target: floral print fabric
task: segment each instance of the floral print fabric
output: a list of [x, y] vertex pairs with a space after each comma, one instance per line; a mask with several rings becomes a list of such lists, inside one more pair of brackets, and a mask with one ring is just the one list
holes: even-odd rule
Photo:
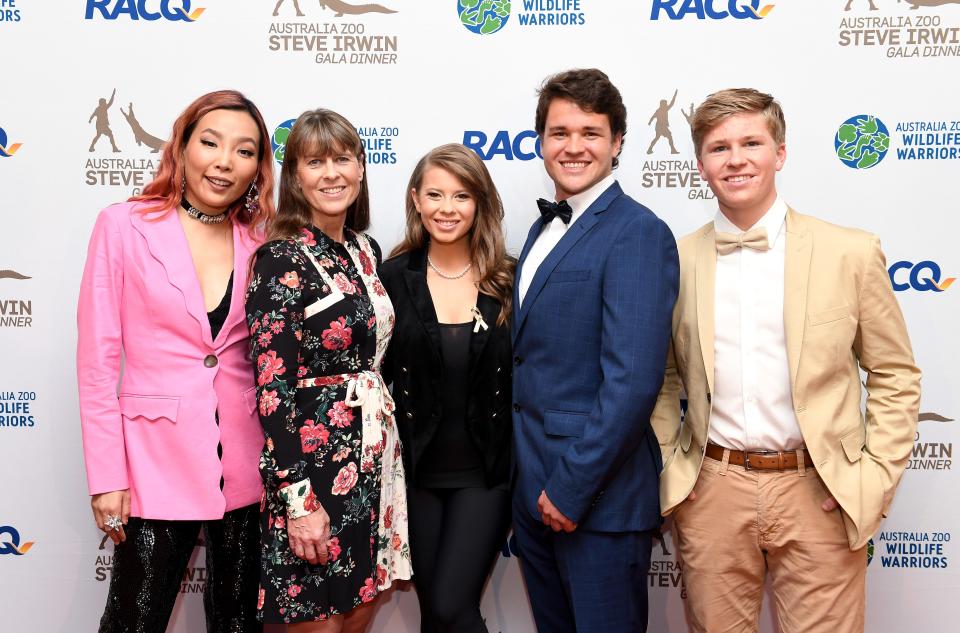
[[[262, 569], [259, 611], [266, 622], [291, 622], [325, 619], [372, 600], [394, 580], [410, 578], [405, 493], [400, 448], [392, 415], [392, 404], [378, 371], [393, 328], [393, 308], [374, 270], [378, 256], [368, 237], [347, 231], [342, 245], [312, 227], [295, 239], [270, 242], [259, 249], [247, 300], [247, 317], [252, 339], [260, 417], [267, 437], [259, 468], [266, 487], [262, 508]], [[332, 521], [328, 564], [315, 566], [295, 556], [289, 548], [286, 529], [288, 519], [315, 511], [322, 506]]]

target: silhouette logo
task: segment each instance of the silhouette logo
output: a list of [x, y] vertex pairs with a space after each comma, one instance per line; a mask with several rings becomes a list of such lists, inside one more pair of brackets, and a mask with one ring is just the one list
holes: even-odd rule
[[297, 118], [284, 121], [276, 127], [271, 138], [271, 143], [273, 155], [278, 164], [282, 164], [284, 157], [286, 143], [292, 128]]
[[510, 0], [458, 0], [457, 4], [459, 17], [462, 25], [474, 34], [487, 35], [495, 33], [504, 28], [510, 15], [511, 5]]
[[[670, 153], [675, 155], [680, 153], [675, 146], [669, 123], [669, 111], [675, 104], [678, 92], [676, 89], [673, 97], [669, 103], [664, 99], [661, 100], [659, 106], [653, 113], [648, 122], [648, 126], [652, 124], [656, 121], [654, 138], [650, 144], [647, 151], [648, 155], [653, 154], [654, 148], [658, 141], [663, 138], [668, 141], [670, 148]], [[689, 123], [694, 107], [691, 102], [691, 111], [688, 115], [681, 107], [681, 111]]]
[[0, 270], [0, 279], [4, 279], [27, 280], [32, 278], [22, 274], [14, 270], [6, 269], [4, 270]]
[[[353, 4], [340, 0], [319, 0], [320, 7], [334, 11], [336, 17], [342, 17], [345, 15], [360, 15], [368, 13], [374, 13], [391, 14], [397, 12], [382, 5], [374, 3], [360, 4]], [[299, 4], [299, 0], [291, 0], [298, 17], [305, 17], [301, 9]], [[273, 16], [278, 17], [280, 8], [287, 0], [278, 0], [273, 11]]]
[[919, 422], [929, 421], [946, 423], [947, 422], [952, 422], [955, 420], [934, 412], [921, 412], [918, 417]]
[[[122, 150], [117, 146], [108, 115], [110, 109], [114, 104], [116, 89], [114, 89], [109, 99], [101, 98], [88, 120], [88, 124], [95, 121], [95, 135], [88, 150], [91, 154], [96, 151], [96, 146], [101, 137], [106, 137], [110, 144], [113, 153], [118, 153]], [[126, 112], [120, 106], [120, 112], [126, 120], [133, 133], [137, 145], [149, 147], [156, 154], [163, 146], [165, 141], [145, 131], [135, 115], [133, 103], [129, 102]]]
[[19, 149], [22, 145], [22, 143], [14, 143], [8, 146], [8, 140], [6, 132], [0, 127], [0, 157], [7, 158], [12, 157]]
[[158, 20], [194, 22], [204, 13], [205, 9], [200, 7], [193, 9], [191, 5], [191, 0], [86, 0], [85, 20], [93, 20], [97, 11], [103, 19], [116, 20], [124, 15], [133, 20], [156, 21]]
[[837, 131], [834, 141], [835, 151], [841, 162], [851, 168], [859, 170], [871, 168], [880, 163], [888, 152], [890, 144], [889, 130], [881, 120], [872, 115], [862, 114], [851, 117], [844, 122]]
[[33, 546], [35, 542], [23, 542], [21, 545], [21, 538], [19, 533], [13, 526], [0, 526], [0, 555], [12, 554], [18, 556], [26, 554]]

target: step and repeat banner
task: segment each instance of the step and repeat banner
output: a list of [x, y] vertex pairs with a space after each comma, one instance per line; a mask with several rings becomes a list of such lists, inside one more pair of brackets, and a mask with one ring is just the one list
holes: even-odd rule
[[[620, 87], [628, 109], [628, 130], [617, 176], [626, 191], [656, 211], [680, 237], [712, 218], [717, 203], [696, 169], [688, 120], [705, 95], [725, 87], [750, 86], [775, 94], [786, 112], [788, 159], [778, 181], [781, 195], [799, 211], [874, 232], [882, 238], [892, 282], [908, 321], [918, 363], [924, 372], [922, 413], [911, 460], [890, 515], [869, 545], [867, 630], [871, 633], [953, 632], [960, 617], [960, 514], [953, 451], [960, 432], [960, 403], [951, 362], [960, 356], [956, 329], [960, 265], [956, 241], [960, 163], [960, 0], [382, 0], [377, 3], [323, 0], [0, 0], [0, 54], [4, 57], [0, 98], [0, 453], [0, 590], [4, 631], [92, 631], [97, 627], [111, 573], [113, 546], [93, 525], [85, 486], [75, 379], [75, 305], [88, 237], [99, 209], [137, 193], [151, 179], [173, 120], [192, 99], [213, 89], [238, 88], [258, 104], [273, 132], [273, 156], [281, 157], [289, 128], [302, 111], [321, 106], [341, 112], [357, 126], [367, 148], [374, 235], [387, 249], [401, 237], [406, 181], [418, 157], [437, 144], [462, 141], [484, 158], [505, 201], [508, 245], [515, 254], [537, 212], [535, 198], [552, 195], [533, 125], [537, 86], [547, 75], [572, 67], [600, 67]], [[496, 563], [481, 606], [491, 632], [528, 633], [534, 629], [514, 552], [508, 541]], [[652, 631], [685, 632], [681, 567], [668, 529], [655, 547], [649, 577]], [[169, 631], [203, 631], [204, 549], [198, 542]], [[383, 602], [372, 631], [412, 633], [419, 629], [413, 589], [405, 588]], [[776, 630], [769, 598], [762, 621], [765, 633]]]

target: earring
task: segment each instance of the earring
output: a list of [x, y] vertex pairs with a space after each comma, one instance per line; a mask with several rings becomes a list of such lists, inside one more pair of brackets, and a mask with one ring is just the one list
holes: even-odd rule
[[252, 181], [245, 196], [245, 207], [248, 213], [252, 216], [256, 214], [259, 210], [259, 190], [256, 184], [256, 181]]
[[185, 188], [186, 182], [185, 173], [182, 177], [181, 188], [181, 197], [183, 197], [185, 193]]

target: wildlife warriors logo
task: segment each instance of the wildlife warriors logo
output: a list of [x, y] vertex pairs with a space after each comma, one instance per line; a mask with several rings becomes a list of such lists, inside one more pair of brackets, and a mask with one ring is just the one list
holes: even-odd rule
[[8, 140], [6, 132], [0, 127], [0, 157], [5, 158], [10, 158], [19, 150], [23, 143], [15, 143], [8, 145]]
[[474, 34], [487, 35], [498, 32], [506, 26], [511, 10], [511, 2], [507, 0], [458, 0], [457, 7], [460, 20], [462, 25]]
[[273, 156], [278, 164], [282, 164], [284, 159], [286, 143], [296, 119], [294, 118], [285, 121], [277, 126], [273, 133], [271, 141]]
[[848, 167], [859, 170], [872, 168], [881, 162], [888, 152], [890, 144], [889, 130], [881, 120], [872, 115], [862, 114], [847, 119], [840, 127], [835, 136], [834, 143], [837, 156]]

